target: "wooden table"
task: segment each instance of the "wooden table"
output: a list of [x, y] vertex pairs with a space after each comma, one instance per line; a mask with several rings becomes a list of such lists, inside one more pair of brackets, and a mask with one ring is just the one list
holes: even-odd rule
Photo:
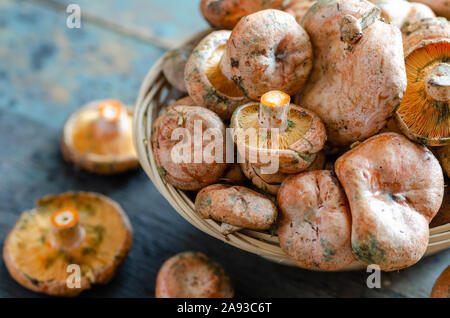
[[[368, 289], [365, 284], [367, 276], [366, 272], [323, 273], [282, 266], [229, 246], [197, 230], [182, 219], [160, 195], [142, 170], [116, 177], [101, 177], [76, 170], [62, 161], [59, 148], [59, 136], [62, 125], [69, 114], [88, 101], [101, 98], [118, 98], [129, 104], [134, 103], [141, 82], [150, 67], [165, 50], [189, 35], [206, 27], [198, 9], [198, 1], [184, 0], [117, 0], [103, 1], [81, 0], [0, 0], [0, 241], [1, 243], [21, 212], [32, 207], [35, 199], [50, 193], [58, 193], [70, 190], [84, 190], [100, 192], [118, 201], [128, 213], [135, 231], [135, 242], [130, 254], [118, 274], [109, 285], [94, 288], [82, 295], [94, 297], [150, 297], [154, 295], [155, 277], [162, 262], [177, 252], [188, 250], [202, 251], [225, 266], [234, 280], [238, 296], [277, 297], [427, 297], [436, 278], [450, 262], [450, 250], [425, 259], [411, 268], [397, 272], [382, 274], [382, 289]], [[0, 260], [0, 297], [35, 297], [40, 295], [24, 290], [10, 278], [4, 264]], [[66, 7], [70, 2], [79, 4], [82, 11], [82, 25], [80, 29], [66, 28]]]

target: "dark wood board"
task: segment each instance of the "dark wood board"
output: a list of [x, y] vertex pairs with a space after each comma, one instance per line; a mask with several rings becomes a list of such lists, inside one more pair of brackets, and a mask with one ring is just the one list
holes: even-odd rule
[[[176, 13], [166, 8], [168, 1], [146, 0], [77, 1], [89, 17], [79, 30], [65, 28], [65, 0], [36, 0], [30, 1], [0, 0], [0, 240], [1, 244], [21, 212], [33, 207], [35, 199], [47, 194], [75, 190], [96, 191], [109, 196], [120, 203], [129, 215], [134, 229], [134, 244], [129, 256], [115, 278], [107, 286], [99, 286], [83, 294], [84, 297], [153, 297], [156, 274], [164, 260], [176, 253], [187, 250], [202, 251], [225, 266], [234, 280], [238, 296], [267, 297], [427, 297], [436, 278], [450, 262], [450, 250], [430, 257], [408, 269], [391, 273], [382, 273], [382, 289], [367, 289], [365, 282], [368, 274], [364, 272], [327, 273], [313, 272], [276, 264], [249, 253], [234, 248], [199, 231], [182, 219], [158, 192], [142, 170], [114, 177], [103, 177], [76, 170], [62, 160], [59, 148], [60, 129], [70, 113], [89, 100], [101, 98], [118, 98], [133, 105], [141, 82], [149, 68], [164, 53], [164, 47], [207, 26], [197, 11], [198, 1], [170, 0], [170, 6], [177, 9]], [[35, 297], [40, 295], [26, 290], [12, 280], [1, 259], [0, 264], [0, 297]], [[141, 7], [149, 11], [148, 17], [142, 12]], [[164, 36], [168, 41], [155, 40]]]

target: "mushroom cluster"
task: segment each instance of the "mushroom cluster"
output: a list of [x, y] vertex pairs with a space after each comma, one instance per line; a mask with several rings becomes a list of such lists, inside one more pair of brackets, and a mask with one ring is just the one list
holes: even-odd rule
[[[177, 188], [196, 192], [195, 209], [199, 217], [217, 222], [224, 236], [242, 230], [277, 232], [281, 249], [300, 267], [319, 270], [341, 270], [355, 264], [377, 264], [382, 270], [391, 271], [411, 266], [423, 256], [428, 244], [430, 226], [437, 226], [448, 222], [448, 191], [444, 191], [444, 171], [449, 174], [450, 100], [450, 24], [426, 5], [400, 0], [376, 1], [356, 0], [224, 1], [202, 1], [202, 13], [216, 30], [202, 38], [192, 50], [184, 68], [184, 83], [188, 96], [163, 109], [152, 130], [152, 146], [158, 168], [163, 179]], [[170, 136], [178, 128], [185, 128], [192, 134], [195, 120], [203, 120], [202, 131], [217, 128], [215, 154], [219, 161], [175, 162], [173, 155], [181, 140]], [[182, 137], [186, 149], [194, 149], [198, 144], [208, 147], [206, 142]]]

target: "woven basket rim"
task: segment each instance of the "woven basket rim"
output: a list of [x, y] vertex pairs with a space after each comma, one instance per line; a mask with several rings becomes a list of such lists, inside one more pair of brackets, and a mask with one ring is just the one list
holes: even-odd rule
[[[246, 251], [263, 257], [275, 262], [293, 266], [294, 262], [284, 254], [279, 245], [277, 236], [251, 230], [243, 230], [225, 236], [220, 231], [220, 224], [212, 219], [204, 220], [195, 212], [194, 204], [184, 192], [165, 182], [158, 172], [151, 145], [150, 136], [153, 123], [159, 112], [156, 101], [163, 89], [170, 87], [162, 72], [162, 64], [167, 52], [152, 67], [142, 82], [136, 102], [133, 121], [133, 138], [137, 154], [142, 167], [160, 193], [182, 217], [198, 229], [226, 243]], [[450, 248], [450, 223], [444, 225], [430, 229], [430, 241], [425, 256]], [[356, 263], [342, 270], [351, 270], [363, 268], [362, 264]], [[180, 44], [185, 45], [207, 31], [202, 31]]]

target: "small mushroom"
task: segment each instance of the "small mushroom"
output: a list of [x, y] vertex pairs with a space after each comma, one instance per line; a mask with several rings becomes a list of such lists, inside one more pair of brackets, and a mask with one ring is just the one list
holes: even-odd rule
[[222, 266], [210, 260], [207, 256], [202, 253], [196, 252], [183, 252], [169, 258], [162, 266], [157, 274], [155, 296], [158, 298], [232, 298], [234, 295], [234, 288], [228, 275], [225, 271]]
[[229, 166], [222, 177], [220, 178], [224, 181], [237, 185], [241, 185], [245, 183], [246, 183], [247, 179], [242, 170], [240, 164], [234, 163], [230, 164], [229, 165]]
[[[217, 181], [223, 174], [227, 166], [225, 162], [225, 126], [219, 117], [213, 112], [205, 108], [196, 106], [175, 106], [162, 113], [154, 123], [152, 133], [152, 144], [158, 171], [165, 181], [182, 190], [198, 190]], [[209, 134], [211, 139], [206, 138]]]
[[424, 254], [428, 245], [429, 233], [429, 223], [439, 210], [442, 202], [444, 190], [444, 182], [442, 170], [437, 160], [431, 152], [425, 147], [412, 142], [405, 137], [395, 133], [384, 133], [370, 138], [353, 148], [338, 159], [335, 164], [335, 170], [348, 198], [352, 217], [352, 248], [357, 259], [367, 264], [378, 264], [382, 270], [391, 271], [407, 267], [416, 263]]
[[278, 193], [277, 201], [280, 208], [280, 220], [278, 230], [278, 236], [282, 250], [296, 262], [300, 267], [312, 269], [333, 270], [338, 270], [346, 267], [355, 261], [351, 247], [351, 218], [347, 200], [343, 191], [337, 179], [333, 177], [330, 171], [323, 170], [302, 173], [288, 178], [283, 183]]
[[198, 193], [195, 202], [195, 208], [197, 213], [204, 219], [211, 219], [237, 227], [258, 230], [264, 230], [269, 229], [276, 220], [278, 212], [274, 203], [268, 198], [257, 192], [241, 186], [235, 186], [220, 184], [215, 184], [204, 188]]
[[259, 100], [264, 93], [271, 90], [282, 90], [290, 95], [296, 94], [304, 85], [312, 68], [312, 46], [308, 34], [295, 20], [293, 16], [285, 12], [277, 10], [263, 10], [250, 15], [242, 19], [233, 30], [228, 43], [228, 55], [230, 59], [232, 76], [235, 82], [250, 99]]
[[432, 291], [430, 297], [433, 298], [450, 298], [450, 266], [447, 266], [447, 267], [441, 274], [436, 281], [432, 289]]
[[431, 18], [422, 20], [407, 28], [404, 37], [405, 60], [408, 83], [406, 91], [399, 107], [396, 112], [396, 119], [402, 132], [414, 141], [431, 146], [439, 146], [450, 143], [450, 112], [449, 108], [450, 94], [450, 23], [444, 19]]
[[227, 42], [231, 33], [230, 31], [216, 31], [203, 38], [193, 51], [186, 65], [185, 72], [185, 82], [187, 90], [192, 99], [199, 105], [210, 109], [215, 112], [224, 120], [228, 120], [231, 116], [236, 107], [248, 102], [248, 100], [240, 89], [231, 79], [230, 63], [226, 53]]
[[248, 162], [260, 167], [278, 162], [277, 171], [271, 172], [265, 168], [262, 172], [266, 174], [272, 174], [278, 171], [282, 173], [296, 173], [306, 170], [315, 160], [318, 152], [322, 149], [326, 140], [325, 128], [319, 117], [312, 112], [290, 103], [290, 96], [280, 91], [272, 91], [263, 95], [260, 104], [252, 103], [239, 107], [234, 113], [230, 125], [234, 131], [234, 137], [239, 154]]
[[[107, 283], [115, 273], [118, 267], [122, 263], [131, 247], [132, 241], [132, 229], [127, 216], [118, 204], [110, 199], [100, 194], [80, 192], [69, 192], [59, 195], [51, 195], [37, 200], [37, 207], [22, 214], [4, 242], [3, 251], [3, 257], [7, 268], [11, 276], [20, 284], [30, 290], [51, 295], [74, 296], [89, 288], [93, 285]], [[74, 287], [67, 284], [70, 273], [68, 266], [73, 264], [79, 266], [80, 271], [79, 286]]]
[[450, 145], [446, 145], [448, 146], [440, 147], [437, 150], [438, 157], [440, 161], [442, 167], [445, 172], [450, 179]]
[[202, 14], [212, 27], [223, 29], [231, 29], [244, 17], [252, 13], [266, 9], [281, 9], [286, 1], [284, 0], [271, 0], [267, 1], [265, 0], [261, 1], [247, 0], [202, 0], [200, 6]]
[[72, 162], [79, 167], [94, 173], [103, 174], [114, 174], [123, 172], [127, 170], [137, 168], [139, 164], [132, 138], [132, 110], [122, 105], [122, 103], [116, 100], [104, 100], [102, 101], [94, 101], [81, 108], [71, 115], [65, 124], [62, 132], [61, 143], [61, 149], [65, 160]]

